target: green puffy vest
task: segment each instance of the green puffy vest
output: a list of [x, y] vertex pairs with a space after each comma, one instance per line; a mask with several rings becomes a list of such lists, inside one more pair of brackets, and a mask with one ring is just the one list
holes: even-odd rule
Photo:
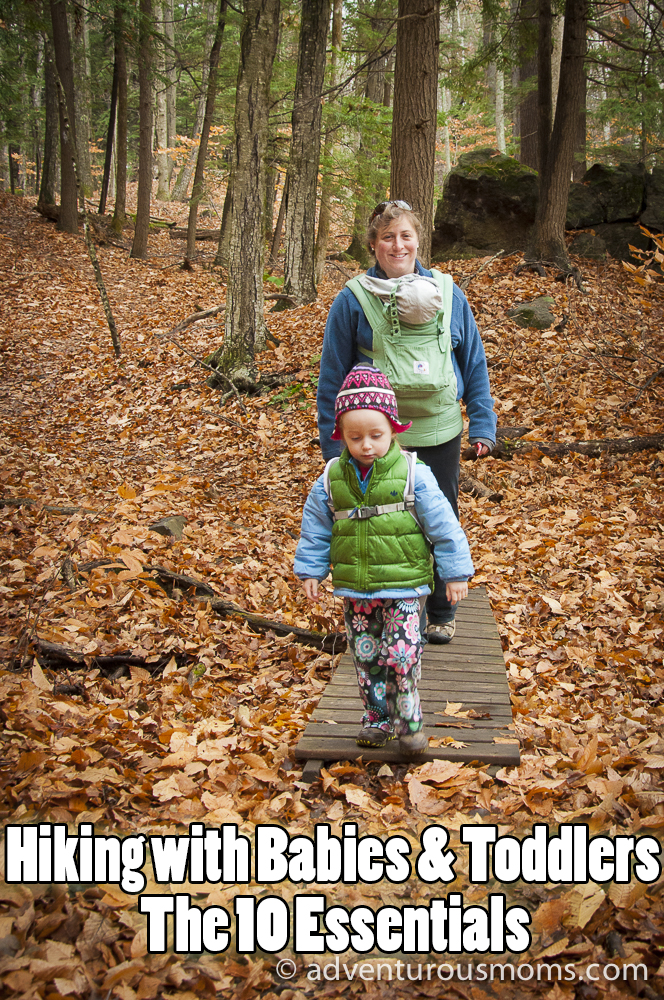
[[396, 396], [400, 422], [412, 421], [414, 425], [400, 436], [401, 444], [412, 449], [437, 445], [450, 440], [461, 433], [463, 425], [457, 394], [457, 381], [452, 362], [450, 329], [453, 294], [453, 282], [451, 276], [432, 269], [432, 274], [441, 290], [444, 307], [429, 323], [412, 325], [399, 321], [394, 291], [390, 301], [384, 304], [361, 284], [359, 278], [352, 278], [346, 285], [356, 297], [373, 331], [372, 351], [362, 351], [371, 357], [374, 365], [387, 375]]
[[[332, 578], [334, 586], [364, 593], [392, 589], [411, 589], [433, 583], [433, 562], [425, 536], [410, 512], [404, 510], [363, 519], [348, 518], [334, 522], [331, 545]], [[355, 468], [351, 465], [348, 450], [344, 450], [340, 460], [331, 466], [329, 475], [330, 495], [336, 512], [361, 507], [403, 502], [408, 476], [408, 462], [394, 440], [386, 455], [375, 461], [366, 492], [362, 493]]]

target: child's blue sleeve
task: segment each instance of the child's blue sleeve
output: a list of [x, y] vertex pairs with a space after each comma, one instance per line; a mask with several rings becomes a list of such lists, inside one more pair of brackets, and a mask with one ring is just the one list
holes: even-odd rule
[[297, 547], [294, 562], [294, 572], [301, 580], [316, 578], [319, 582], [326, 578], [330, 571], [330, 549], [333, 521], [332, 515], [327, 503], [327, 496], [322, 475], [313, 486], [306, 501], [303, 512], [300, 538]]
[[430, 468], [424, 464], [418, 463], [415, 468], [415, 510], [429, 540], [433, 543], [437, 574], [445, 581], [468, 579], [475, 573], [466, 536], [455, 515], [449, 502], [440, 489]]

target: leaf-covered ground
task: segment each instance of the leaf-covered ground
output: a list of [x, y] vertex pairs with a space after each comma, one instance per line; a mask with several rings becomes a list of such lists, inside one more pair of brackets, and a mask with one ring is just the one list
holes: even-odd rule
[[[178, 269], [180, 245], [161, 233], [150, 236], [150, 262], [131, 261], [120, 247], [101, 246], [99, 256], [122, 341], [123, 356], [116, 362], [82, 238], [59, 234], [25, 202], [5, 196], [0, 209], [1, 464], [0, 616], [3, 824], [53, 822], [122, 833], [184, 831], [190, 822], [237, 823], [250, 837], [257, 824], [279, 823], [293, 833], [311, 833], [315, 822], [357, 822], [360, 833], [403, 834], [416, 845], [430, 823], [445, 825], [456, 843], [461, 823], [496, 823], [501, 834], [528, 834], [535, 822], [587, 824], [590, 834], [655, 836], [664, 830], [664, 705], [661, 451], [591, 459], [576, 454], [557, 460], [534, 451], [508, 462], [490, 458], [468, 470], [505, 498], [498, 504], [462, 495], [461, 508], [480, 582], [487, 587], [503, 643], [523, 764], [491, 777], [485, 768], [440, 762], [419, 767], [339, 764], [325, 770], [319, 783], [304, 785], [292, 752], [330, 674], [331, 657], [274, 635], [255, 635], [241, 619], [218, 617], [181, 582], [167, 593], [150, 567], [205, 580], [219, 596], [287, 625], [329, 630], [340, 627], [341, 607], [328, 590], [316, 610], [307, 607], [291, 569], [303, 501], [321, 466], [315, 421], [315, 382], [327, 309], [346, 277], [331, 264], [316, 304], [268, 316], [280, 345], [259, 356], [261, 372], [299, 372], [294, 382], [267, 395], [223, 403], [188, 354], [161, 336], [190, 314], [224, 301], [224, 272]], [[457, 282], [474, 274], [467, 291], [486, 345], [500, 425], [530, 426], [529, 440], [615, 438], [661, 432], [663, 387], [660, 373], [664, 353], [664, 294], [632, 285], [618, 263], [583, 263], [585, 291], [533, 275], [514, 276], [515, 257], [481, 266], [477, 260], [450, 265]], [[258, 996], [300, 1000], [315, 993], [383, 995], [385, 985], [367, 980], [310, 982], [301, 959], [290, 982], [275, 973], [277, 955], [147, 955], [144, 919], [118, 886], [1, 885], [0, 890], [0, 977], [8, 998]], [[453, 890], [482, 906], [488, 892], [505, 891], [533, 914], [531, 948], [510, 961], [573, 964], [574, 982], [487, 982], [463, 981], [393, 982], [394, 996], [664, 996], [663, 878], [651, 883], [470, 885], [462, 851]], [[413, 879], [404, 886], [334, 887], [334, 899], [347, 905], [425, 902], [448, 891]], [[553, 295], [559, 330], [521, 330], [505, 315], [508, 307], [539, 294]], [[593, 962], [614, 967], [645, 962], [649, 984], [593, 982], [578, 979]], [[223, 325], [216, 316], [177, 335], [181, 346], [201, 359], [221, 341]], [[37, 654], [37, 637], [84, 656], [84, 669], [53, 671]], [[188, 886], [198, 904], [231, 906], [236, 886]], [[172, 514], [186, 518], [182, 539], [159, 535], [149, 525]], [[130, 653], [130, 676], [115, 676], [104, 658]]]

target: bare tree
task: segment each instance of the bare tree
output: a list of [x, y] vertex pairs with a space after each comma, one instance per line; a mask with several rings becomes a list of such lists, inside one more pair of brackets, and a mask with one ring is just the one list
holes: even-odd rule
[[430, 254], [433, 213], [436, 127], [437, 123], [437, 90], [439, 19], [438, 4], [433, 0], [399, 0], [396, 52], [393, 123], [392, 128], [390, 197], [407, 201], [419, 215], [423, 222], [423, 231], [418, 256], [428, 266]]
[[325, 68], [326, 45], [330, 15], [330, 0], [303, 0], [301, 8], [301, 22], [294, 105], [292, 115], [292, 138], [288, 170], [288, 196], [285, 228], [286, 242], [284, 291], [299, 304], [313, 301], [317, 297], [314, 270], [317, 181], [320, 157], [321, 101]]
[[[69, 123], [63, 111], [62, 102], [59, 102], [61, 176], [60, 208], [57, 226], [63, 232], [78, 233], [78, 213], [76, 176], [74, 168], [75, 144], [74, 125]], [[51, 0], [50, 4], [53, 33], [53, 46], [56, 70], [63, 87], [67, 104], [70, 108], [74, 108], [74, 77], [66, 9], [64, 0]]]
[[588, 0], [566, 0], [560, 75], [564, 85], [559, 88], [554, 123], [546, 157], [540, 170], [538, 206], [531, 245], [526, 260], [556, 263], [565, 273], [571, 271], [564, 238], [564, 230], [570, 181], [577, 137], [577, 123], [583, 97], [585, 76], [584, 63], [589, 7]]
[[264, 242], [263, 237], [263, 216], [265, 196], [265, 158], [268, 136], [269, 93], [278, 35], [280, 0], [246, 0], [240, 47], [240, 62], [236, 93], [233, 197], [231, 208], [225, 336], [222, 350], [217, 353], [217, 362], [226, 372], [243, 370], [252, 377], [254, 353], [264, 347], [266, 331], [264, 316], [263, 273]]
[[127, 162], [127, 69], [122, 0], [118, 0], [115, 7], [114, 18], [114, 46], [118, 80], [116, 144], [116, 176], [114, 213], [111, 225], [116, 232], [121, 232], [126, 222], [126, 184]]
[[[314, 279], [317, 286], [323, 276], [330, 227], [332, 187], [330, 173], [324, 172], [321, 193], [315, 254]], [[338, 82], [338, 66], [342, 40], [343, 10], [343, 0], [333, 0], [331, 53], [330, 60], [330, 87], [335, 87]], [[327, 132], [325, 139], [323, 158], [325, 164], [332, 154], [333, 142], [332, 132]]]
[[58, 124], [59, 118], [57, 94], [57, 85], [53, 65], [53, 54], [50, 40], [45, 38], [44, 78], [45, 126], [44, 139], [44, 148], [41, 180], [38, 201], [39, 210], [55, 205], [55, 195], [58, 158]]
[[139, 157], [137, 207], [134, 238], [131, 253], [132, 258], [146, 259], [147, 255], [152, 182], [152, 135], [153, 127], [151, 71], [152, 67], [152, 0], [140, 0], [139, 51]]
[[203, 182], [208, 143], [214, 110], [216, 95], [218, 68], [226, 19], [227, 5], [226, 0], [221, 0], [219, 8], [217, 31], [210, 54], [205, 114], [202, 128], [190, 205], [188, 223], [186, 256], [190, 259], [195, 255], [195, 238], [198, 207], [203, 191]]

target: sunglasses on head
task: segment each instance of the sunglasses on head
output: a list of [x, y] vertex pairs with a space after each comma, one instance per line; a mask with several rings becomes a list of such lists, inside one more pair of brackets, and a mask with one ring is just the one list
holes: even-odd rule
[[392, 200], [388, 201], [385, 201], [376, 206], [369, 219], [369, 223], [372, 223], [376, 217], [382, 214], [388, 206], [392, 205], [398, 208], [408, 211], [412, 211], [411, 206], [406, 201], [400, 200]]

